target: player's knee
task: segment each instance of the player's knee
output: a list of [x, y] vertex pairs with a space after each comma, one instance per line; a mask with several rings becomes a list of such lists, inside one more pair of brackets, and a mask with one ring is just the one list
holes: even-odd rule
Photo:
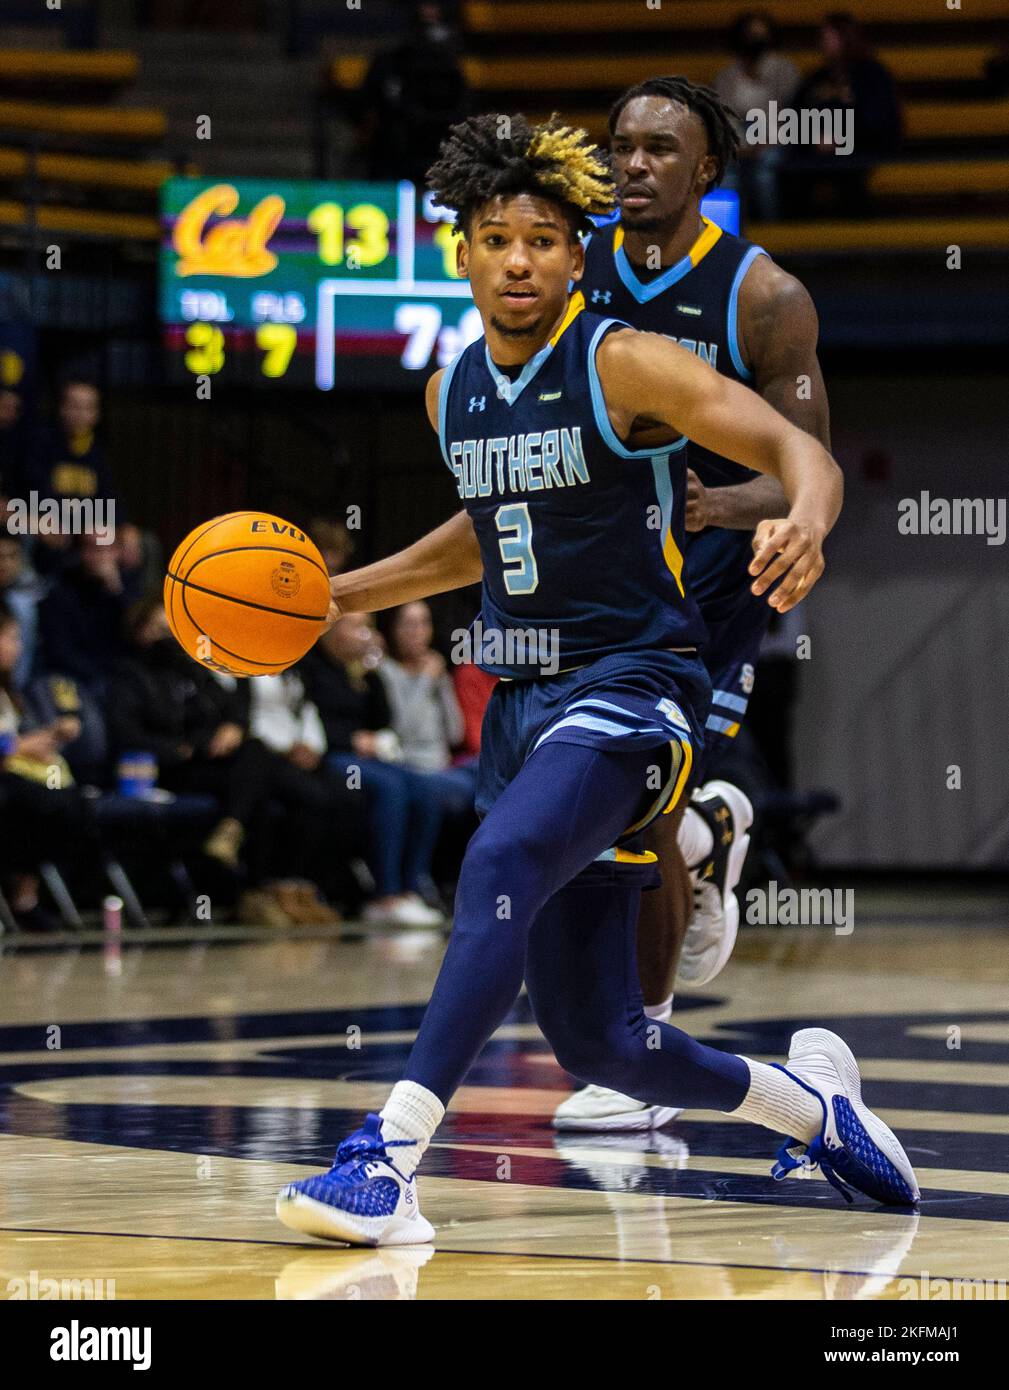
[[[474, 876], [485, 885], [506, 896], [529, 892], [534, 895], [540, 880], [545, 878], [552, 858], [549, 846], [530, 828], [488, 819], [477, 829], [466, 851], [462, 873]], [[544, 889], [543, 897], [548, 896], [548, 891]]]

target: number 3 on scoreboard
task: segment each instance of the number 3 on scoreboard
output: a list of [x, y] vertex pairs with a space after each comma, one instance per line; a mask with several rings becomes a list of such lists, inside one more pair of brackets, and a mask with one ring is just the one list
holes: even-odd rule
[[532, 547], [532, 525], [528, 504], [523, 502], [501, 506], [495, 514], [495, 523], [500, 534], [499, 548], [503, 564], [516, 567], [502, 571], [507, 593], [511, 595], [530, 595], [538, 588], [538, 570]]

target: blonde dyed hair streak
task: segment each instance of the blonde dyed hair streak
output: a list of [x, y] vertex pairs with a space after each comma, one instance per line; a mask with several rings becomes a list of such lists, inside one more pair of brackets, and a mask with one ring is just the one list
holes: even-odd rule
[[612, 211], [616, 202], [615, 189], [611, 172], [605, 157], [584, 130], [560, 125], [553, 121], [533, 127], [527, 151], [527, 159], [545, 167], [536, 171], [537, 182], [587, 215], [603, 215]]

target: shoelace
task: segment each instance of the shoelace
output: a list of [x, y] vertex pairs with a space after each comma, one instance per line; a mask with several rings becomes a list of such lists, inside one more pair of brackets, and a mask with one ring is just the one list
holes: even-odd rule
[[384, 1140], [379, 1134], [363, 1129], [351, 1135], [338, 1146], [332, 1171], [333, 1176], [340, 1178], [350, 1178], [362, 1163], [384, 1159], [403, 1181], [409, 1181], [394, 1164], [387, 1151], [394, 1147], [415, 1146], [416, 1140]]
[[839, 1177], [828, 1157], [829, 1152], [819, 1135], [807, 1145], [794, 1138], [787, 1139], [778, 1152], [777, 1160], [771, 1171], [773, 1179], [781, 1181], [792, 1171], [801, 1168], [813, 1172], [818, 1166], [827, 1180], [844, 1198], [849, 1205], [854, 1203], [854, 1190]]

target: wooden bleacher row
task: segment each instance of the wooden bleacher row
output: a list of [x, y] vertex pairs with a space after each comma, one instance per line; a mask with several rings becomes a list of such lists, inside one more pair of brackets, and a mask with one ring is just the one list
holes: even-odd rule
[[32, 176], [43, 182], [81, 187], [126, 189], [155, 194], [164, 181], [178, 171], [174, 165], [164, 160], [143, 161], [84, 156], [59, 153], [41, 153], [35, 158], [24, 150], [0, 146], [0, 180], [10, 180]]
[[[830, 221], [757, 225], [748, 228], [747, 235], [774, 254], [833, 253], [885, 251], [930, 250], [943, 255], [948, 245], [999, 248], [1009, 248], [1009, 219], [1004, 217], [895, 218], [866, 222]], [[70, 232], [84, 236], [153, 242], [161, 236], [158, 218], [41, 205], [38, 209], [36, 226], [40, 232]], [[0, 228], [25, 232], [29, 225], [29, 213], [25, 204], [0, 200]]]
[[[507, 37], [523, 34], [577, 34], [656, 31], [663, 26], [672, 33], [693, 29], [726, 30], [746, 6], [738, 0], [664, 0], [660, 9], [651, 8], [642, 0], [610, 0], [547, 0], [469, 0], [463, 7], [465, 28], [472, 34]], [[960, 12], [948, 11], [943, 0], [846, 0], [841, 7], [865, 23], [940, 23], [951, 31], [959, 19], [998, 20], [1006, 18], [1006, 0], [964, 0]], [[810, 0], [762, 0], [760, 7], [769, 11], [780, 25], [816, 27], [823, 15], [835, 6]]]
[[[163, 111], [54, 100], [55, 91], [93, 90], [106, 96], [116, 87], [134, 81], [140, 68], [135, 53], [115, 50], [77, 51], [10, 49], [0, 51], [0, 81], [9, 89], [45, 88], [50, 94], [49, 100], [0, 100], [0, 128], [11, 141], [38, 142], [44, 146], [106, 141], [111, 152], [118, 146], [136, 148], [135, 157], [114, 157], [42, 148], [30, 151], [13, 143], [0, 145], [0, 179], [8, 196], [0, 201], [0, 227], [26, 233], [30, 228], [30, 208], [24, 199], [26, 180], [46, 184], [46, 197], [61, 197], [60, 190], [97, 190], [118, 194], [127, 191], [139, 194], [148, 207], [164, 180], [177, 171], [168, 160], [142, 158], [143, 146], [160, 143], [168, 127]], [[80, 208], [42, 200], [35, 208], [35, 225], [41, 233], [70, 233], [87, 237], [150, 241], [158, 237], [158, 218], [142, 212]]]
[[[156, 217], [114, 212], [102, 212], [43, 204], [38, 206], [35, 224], [39, 231], [68, 233], [89, 237], [145, 241], [157, 241], [161, 225]], [[0, 229], [14, 230], [23, 234], [30, 229], [30, 209], [23, 203], [0, 199]]]
[[814, 254], [843, 254], [848, 252], [931, 251], [944, 260], [947, 246], [954, 245], [1009, 250], [1009, 217], [974, 217], [894, 218], [868, 222], [830, 221], [799, 223], [750, 224], [746, 231], [747, 237], [775, 255]]
[[[1009, 99], [971, 102], [907, 102], [904, 106], [905, 134], [908, 141], [955, 137], [961, 139], [1008, 135], [1009, 131]], [[604, 110], [567, 110], [562, 108], [561, 114], [567, 122], [585, 128], [598, 142], [607, 139], [607, 118]], [[550, 115], [550, 111], [540, 110], [527, 112], [533, 120], [544, 120]]]
[[116, 85], [134, 81], [139, 71], [139, 60], [136, 54], [128, 51], [110, 50], [70, 51], [58, 50], [0, 49], [0, 81], [46, 85], [69, 83], [76, 85]]
[[85, 136], [103, 137], [124, 142], [156, 141], [164, 137], [167, 122], [163, 112], [155, 109], [72, 105], [0, 100], [0, 126], [48, 135]]
[[[721, 52], [677, 52], [673, 34], [650, 46], [648, 52], [631, 55], [589, 55], [498, 58], [464, 57], [463, 68], [472, 90], [480, 92], [531, 90], [581, 91], [630, 86], [659, 72], [677, 73], [694, 82], [710, 83], [729, 59]], [[878, 54], [899, 82], [981, 80], [988, 62], [1000, 52], [996, 43], [971, 43], [946, 47], [916, 46], [881, 47]], [[330, 76], [337, 86], [354, 91], [364, 82], [369, 59], [355, 54], [334, 60]], [[814, 49], [787, 53], [804, 76], [814, 71], [823, 61]]]

